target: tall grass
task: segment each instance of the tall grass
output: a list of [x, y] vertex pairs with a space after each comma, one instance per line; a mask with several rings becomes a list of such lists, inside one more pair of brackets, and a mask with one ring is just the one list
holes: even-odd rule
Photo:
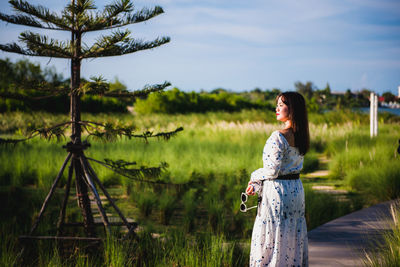
[[235, 243], [229, 242], [221, 235], [212, 235], [208, 233], [199, 233], [192, 237], [188, 237], [184, 233], [177, 231], [165, 233], [160, 237], [154, 237], [148, 232], [145, 231], [140, 233], [136, 241], [129, 240], [125, 241], [121, 241], [114, 239], [106, 239], [104, 242], [104, 248], [98, 247], [92, 254], [88, 254], [83, 250], [79, 250], [75, 251], [71, 254], [62, 256], [56, 247], [52, 247], [39, 243], [39, 246], [37, 258], [32, 258], [26, 259], [22, 264], [22, 259], [16, 250], [10, 250], [14, 248], [5, 242], [1, 242], [2, 249], [0, 259], [1, 266], [20, 266], [23, 264], [27, 266], [49, 266], [82, 267], [97, 266], [101, 267], [138, 266], [208, 266], [212, 267], [217, 266], [245, 266], [248, 259], [248, 249]]
[[114, 237], [113, 236], [109, 236], [105, 241], [104, 248], [104, 261], [103, 265], [106, 266], [119, 267], [132, 266], [133, 262], [133, 258], [129, 254], [132, 252], [130, 246], [131, 246], [129, 242], [122, 242], [118, 240]]
[[[92, 147], [85, 153], [90, 157], [100, 159], [108, 158], [113, 159], [124, 159], [130, 161], [137, 161], [139, 165], [156, 166], [162, 161], [169, 163], [169, 175], [175, 183], [187, 182], [192, 172], [205, 173], [213, 172], [218, 173], [231, 173], [243, 168], [254, 169], [261, 164], [260, 155], [268, 133], [249, 133], [241, 135], [241, 133], [222, 129], [213, 131], [208, 126], [208, 129], [190, 129], [168, 142], [162, 142], [153, 141], [147, 144], [140, 140], [123, 140], [110, 144], [92, 142]], [[40, 187], [49, 188], [57, 173], [66, 155], [65, 151], [61, 148], [62, 144], [35, 139], [27, 144], [7, 147], [1, 150], [0, 155], [2, 166], [0, 172], [1, 184], [6, 185], [12, 185], [19, 186], [31, 184]], [[105, 168], [94, 165], [96, 171], [103, 182], [113, 184], [126, 183], [116, 178], [115, 174]]]
[[[239, 112], [213, 112], [169, 115], [170, 114], [159, 114], [141, 115], [122, 113], [113, 114], [107, 113], [92, 114], [86, 113], [81, 114], [84, 120], [90, 120], [100, 122], [112, 122], [120, 124], [132, 124], [136, 126], [137, 130], [166, 128], [169, 125], [188, 125], [201, 126], [207, 123], [213, 124], [220, 121], [233, 122], [253, 122], [276, 123], [275, 111], [249, 110], [243, 110]], [[0, 133], [5, 134], [14, 134], [27, 127], [40, 127], [46, 125], [50, 125], [69, 120], [68, 114], [55, 114], [43, 112], [26, 113], [17, 111], [17, 112], [0, 113]], [[309, 113], [309, 122], [315, 125], [326, 125], [329, 127], [333, 127], [350, 123], [357, 125], [368, 125], [369, 121], [368, 114], [346, 110], [341, 110], [337, 111], [331, 111], [320, 114], [314, 113]], [[380, 123], [390, 123], [395, 124], [399, 122], [400, 117], [388, 114], [380, 114]]]
[[133, 249], [136, 255], [134, 262], [135, 266], [220, 266], [243, 266], [247, 263], [248, 255], [247, 249], [243, 250], [241, 247], [234, 243], [227, 242], [223, 235], [212, 235], [208, 233], [198, 233], [192, 238], [188, 238], [184, 233], [177, 231], [173, 231], [164, 237], [156, 239], [152, 238], [150, 234], [146, 232], [140, 234], [139, 239], [142, 241], [134, 244]]
[[[105, 158], [115, 159], [124, 159], [130, 161], [136, 161], [139, 165], [156, 166], [162, 161], [169, 163], [168, 176], [176, 183], [188, 182], [191, 173], [233, 173], [242, 169], [253, 170], [262, 166], [261, 155], [264, 144], [269, 135], [277, 126], [272, 124], [256, 123], [221, 123], [207, 124], [202, 128], [188, 128], [178, 136], [167, 142], [153, 140], [147, 144], [141, 140], [130, 140], [124, 139], [114, 143], [91, 142], [92, 146], [86, 152], [87, 156], [101, 160]], [[48, 189], [52, 183], [67, 153], [62, 148], [63, 143], [49, 142], [35, 138], [26, 144], [6, 147], [0, 151], [0, 161], [2, 165], [0, 172], [0, 184], [18, 186], [32, 185]], [[103, 167], [93, 164], [100, 179], [107, 185], [128, 185], [129, 182]], [[305, 171], [313, 171], [318, 165], [315, 157], [310, 154], [305, 159]], [[67, 177], [64, 173], [63, 183]]]
[[344, 180], [351, 190], [364, 196], [365, 203], [369, 205], [377, 202], [400, 197], [400, 158], [396, 151], [398, 146], [398, 138], [400, 134], [400, 125], [384, 125], [380, 130], [378, 137], [370, 138], [368, 132], [361, 132], [357, 130], [348, 133], [342, 138], [334, 138], [327, 147], [327, 152], [331, 157], [331, 161], [329, 167], [332, 177]]
[[19, 266], [20, 262], [20, 254], [18, 251], [17, 243], [14, 235], [10, 233], [8, 233], [2, 229], [0, 237], [0, 266], [11, 266], [9, 267]]
[[[161, 114], [145, 115], [137, 115], [121, 113], [113, 114], [105, 113], [95, 114], [82, 113], [82, 119], [100, 122], [110, 122], [120, 124], [125, 124], [134, 125], [137, 131], [152, 130], [158, 130], [167, 128], [168, 126], [185, 125], [201, 126], [207, 123], [214, 123], [219, 121], [236, 122], [263, 122], [274, 123], [275, 119], [274, 112], [270, 111], [244, 110], [240, 112], [209, 112], [201, 114], [197, 113], [184, 115], [180, 114], [172, 115]], [[54, 125], [61, 122], [70, 120], [68, 114], [65, 115], [42, 112], [27, 113], [23, 112], [10, 112], [6, 113], [0, 113], [0, 134], [22, 134], [26, 132], [26, 129], [39, 128], [46, 126]]]
[[147, 191], [141, 191], [143, 192], [138, 192], [135, 194], [131, 194], [131, 201], [135, 203], [139, 209], [141, 215], [146, 218], [149, 217], [157, 203], [157, 199], [153, 192]]
[[159, 201], [159, 202], [160, 222], [165, 225], [168, 225], [173, 215], [175, 210], [177, 207], [177, 198], [173, 195], [166, 191], [160, 196]]
[[351, 202], [347, 201], [341, 201], [338, 196], [315, 191], [309, 186], [304, 186], [305, 194], [305, 214], [307, 225], [308, 230], [311, 230], [320, 225], [347, 214], [353, 210]]
[[397, 204], [393, 204], [391, 207], [392, 222], [390, 231], [386, 232], [383, 237], [383, 242], [376, 244], [376, 241], [372, 248], [366, 248], [365, 257], [363, 260], [364, 266], [373, 267], [390, 266], [400, 266], [400, 206], [398, 201]]
[[189, 233], [193, 231], [195, 227], [195, 222], [197, 211], [197, 198], [196, 194], [198, 189], [192, 188], [185, 192], [183, 198], [182, 196], [182, 201], [184, 209], [183, 214], [183, 218], [184, 228], [185, 232]]
[[400, 159], [389, 164], [385, 163], [378, 165], [367, 166], [362, 168], [349, 171], [346, 176], [347, 181], [353, 190], [364, 196], [365, 202], [371, 204], [400, 197]]

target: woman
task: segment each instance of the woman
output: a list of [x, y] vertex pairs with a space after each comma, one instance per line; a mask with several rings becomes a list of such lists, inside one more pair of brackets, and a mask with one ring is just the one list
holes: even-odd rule
[[299, 175], [303, 165], [303, 159], [309, 147], [309, 133], [307, 113], [304, 98], [298, 92], [287, 92], [279, 94], [277, 98], [276, 114], [277, 120], [284, 122], [284, 130], [274, 131], [266, 142], [263, 152], [263, 168], [258, 169], [251, 174], [251, 178], [245, 193], [250, 195], [258, 194], [261, 199], [259, 204], [252, 235], [250, 257], [250, 266], [308, 266], [308, 249], [307, 230], [305, 216], [304, 190]]

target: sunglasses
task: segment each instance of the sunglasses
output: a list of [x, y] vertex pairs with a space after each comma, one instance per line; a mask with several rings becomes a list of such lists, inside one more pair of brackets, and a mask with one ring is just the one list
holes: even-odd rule
[[242, 212], [246, 212], [251, 209], [256, 208], [258, 207], [256, 206], [255, 206], [247, 208], [246, 204], [245, 203], [248, 199], [248, 195], [245, 193], [241, 193], [241, 200], [240, 211]]

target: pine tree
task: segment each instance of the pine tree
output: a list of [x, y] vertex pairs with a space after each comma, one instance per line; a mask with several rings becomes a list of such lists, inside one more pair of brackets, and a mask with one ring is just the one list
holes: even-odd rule
[[[32, 227], [29, 236], [33, 234], [37, 227], [51, 197], [66, 167], [70, 161], [67, 184], [57, 227], [57, 236], [62, 235], [67, 202], [72, 178], [75, 172], [75, 182], [78, 200], [84, 220], [84, 227], [88, 237], [96, 237], [95, 225], [91, 211], [88, 193], [90, 189], [95, 199], [107, 233], [110, 233], [110, 224], [103, 208], [96, 186], [100, 187], [131, 234], [135, 226], [129, 223], [112, 200], [90, 165], [89, 160], [101, 164], [126, 177], [143, 182], [163, 183], [158, 178], [162, 170], [167, 166], [165, 162], [156, 167], [135, 166], [134, 162], [106, 160], [102, 161], [87, 158], [83, 152], [91, 145], [87, 142], [87, 137], [96, 137], [108, 141], [112, 141], [121, 136], [134, 137], [147, 139], [154, 137], [168, 139], [183, 128], [179, 128], [174, 131], [154, 134], [150, 132], [135, 134], [132, 127], [126, 126], [118, 126], [107, 123], [85, 121], [81, 119], [81, 95], [86, 94], [101, 95], [107, 97], [124, 97], [133, 98], [155, 92], [161, 91], [171, 84], [167, 82], [151, 86], [146, 86], [140, 90], [131, 92], [126, 90], [111, 90], [103, 78], [92, 77], [92, 81], [81, 85], [81, 64], [84, 59], [124, 55], [147, 49], [155, 48], [170, 42], [170, 37], [163, 37], [150, 41], [144, 42], [130, 37], [131, 31], [119, 29], [125, 26], [146, 21], [164, 12], [162, 8], [156, 5], [153, 9], [144, 8], [135, 12], [133, 4], [130, 0], [117, 0], [106, 6], [102, 11], [98, 11], [92, 0], [73, 0], [62, 10], [61, 14], [54, 13], [44, 6], [39, 5], [35, 6], [26, 1], [18, 0], [9, 1], [16, 12], [15, 16], [0, 13], [0, 19], [9, 23], [57, 31], [66, 31], [71, 33], [71, 39], [67, 41], [59, 41], [40, 34], [29, 31], [21, 32], [19, 39], [25, 46], [15, 43], [1, 44], [0, 49], [7, 52], [16, 53], [24, 55], [66, 59], [70, 60], [71, 70], [71, 80], [69, 88], [61, 87], [54, 88], [54, 85], [45, 82], [26, 86], [41, 91], [45, 95], [66, 94], [70, 95], [70, 121], [60, 123], [51, 127], [34, 129], [28, 137], [23, 139], [0, 139], [1, 144], [15, 144], [39, 135], [48, 139], [65, 137], [64, 132], [68, 129], [72, 130], [71, 140], [65, 147], [68, 154], [54, 182]], [[103, 30], [112, 30], [110, 34], [100, 36], [90, 47], [82, 41], [85, 33]], [[18, 88], [12, 92], [5, 92], [6, 97], [24, 98], [23, 88]], [[81, 139], [86, 136], [86, 140]]]

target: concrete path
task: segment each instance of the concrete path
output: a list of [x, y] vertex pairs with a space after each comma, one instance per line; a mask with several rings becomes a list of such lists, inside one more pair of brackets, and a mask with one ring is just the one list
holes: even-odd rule
[[390, 214], [390, 204], [395, 201], [389, 201], [381, 203], [368, 208], [357, 211], [329, 222], [314, 229], [308, 233], [309, 243], [309, 265], [313, 267], [321, 266], [325, 267], [332, 266], [362, 266], [362, 260], [364, 257], [364, 249], [373, 248], [373, 243], [380, 240], [383, 231], [390, 229], [390, 222], [393, 221]]

